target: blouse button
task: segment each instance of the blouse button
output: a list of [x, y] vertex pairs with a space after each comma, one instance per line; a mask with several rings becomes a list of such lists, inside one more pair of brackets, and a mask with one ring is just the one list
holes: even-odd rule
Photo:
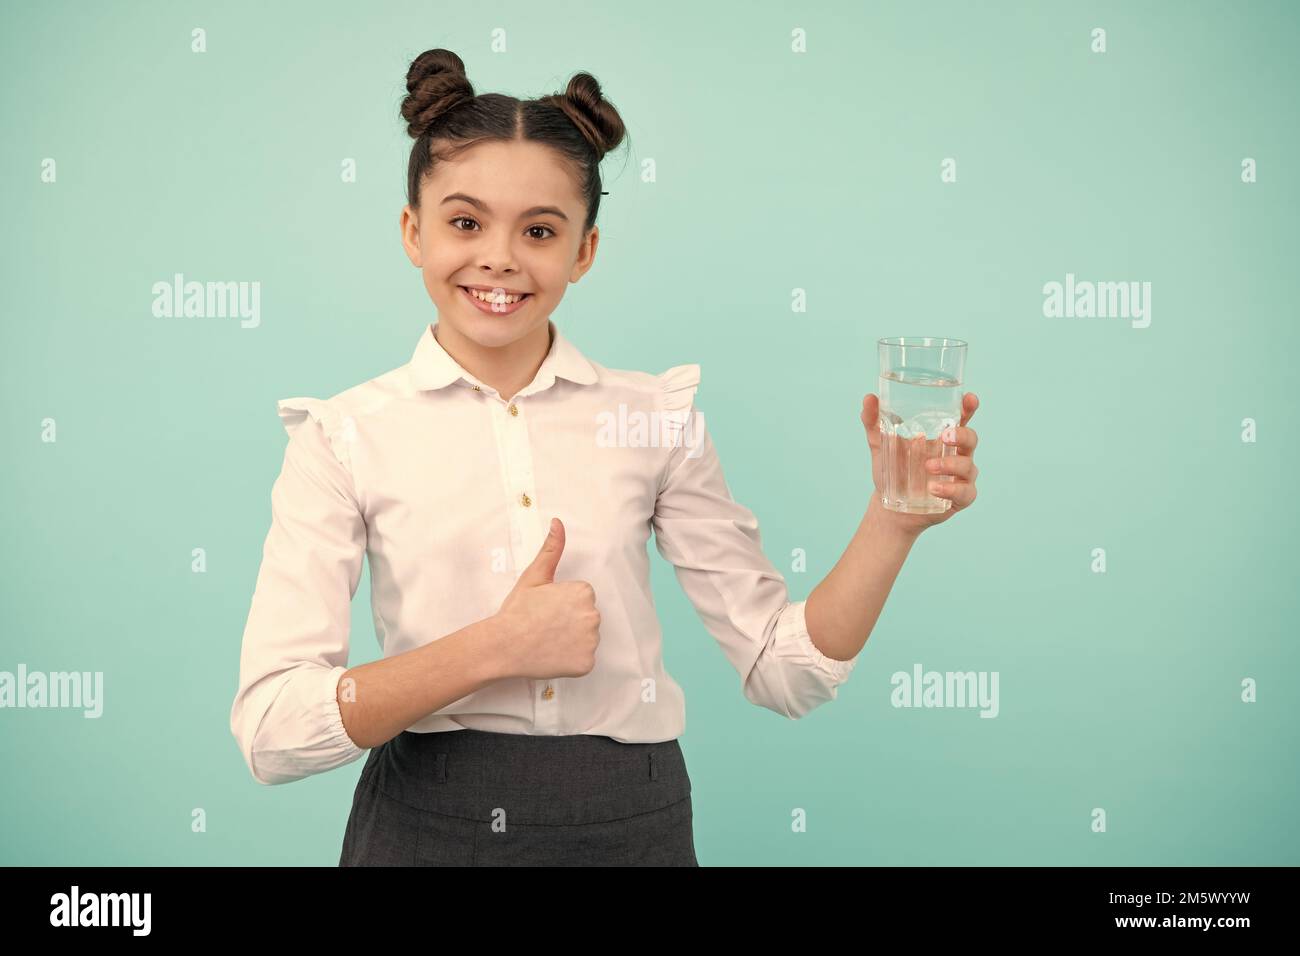
[[509, 407], [509, 411], [512, 416], [518, 416], [518, 411], [517, 406], [512, 402]]
[[472, 388], [476, 391], [480, 391], [482, 390], [480, 386], [478, 385], [473, 385]]
[[543, 695], [544, 699], [548, 700], [552, 699], [554, 695], [554, 690], [549, 684], [545, 689]]
[[521, 504], [525, 507], [531, 506], [531, 499], [526, 492], [521, 495]]

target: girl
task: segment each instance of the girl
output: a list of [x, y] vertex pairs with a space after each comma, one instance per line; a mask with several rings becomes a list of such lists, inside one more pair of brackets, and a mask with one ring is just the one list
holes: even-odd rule
[[[407, 255], [421, 273], [439, 320], [422, 330], [410, 362], [327, 399], [284, 398], [278, 408], [290, 438], [272, 496], [273, 515], [245, 633], [231, 727], [254, 779], [275, 785], [336, 768], [369, 753], [358, 780], [339, 865], [631, 864], [695, 865], [690, 784], [678, 738], [686, 728], [683, 692], [664, 669], [645, 546], [650, 533], [754, 703], [795, 719], [829, 699], [848, 676], [916, 535], [974, 501], [975, 396], [968, 394], [954, 440], [961, 454], [943, 461], [951, 510], [930, 516], [887, 512], [876, 493], [842, 559], [805, 601], [789, 602], [785, 580], [763, 554], [755, 516], [730, 496], [710, 435], [694, 405], [700, 366], [682, 364], [659, 374], [606, 368], [586, 358], [549, 319], [567, 290], [592, 267], [598, 242], [599, 162], [624, 138], [624, 125], [592, 76], [580, 72], [562, 93], [524, 102], [501, 94], [475, 95], [458, 55], [430, 49], [412, 62], [401, 112], [414, 139], [400, 232]], [[383, 659], [348, 669], [350, 603], [369, 554], [373, 615]], [[867, 395], [862, 408], [876, 487], [882, 487], [876, 396]]]

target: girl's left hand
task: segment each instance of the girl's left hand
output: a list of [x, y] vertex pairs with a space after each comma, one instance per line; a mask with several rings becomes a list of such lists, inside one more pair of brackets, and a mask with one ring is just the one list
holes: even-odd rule
[[[873, 392], [865, 396], [861, 418], [865, 428], [872, 458], [872, 474], [875, 487], [872, 505], [878, 507], [884, 519], [900, 530], [916, 536], [927, 528], [948, 520], [953, 514], [970, 506], [976, 499], [975, 480], [979, 472], [972, 459], [978, 440], [977, 432], [967, 426], [979, 405], [977, 395], [968, 392], [963, 394], [961, 419], [955, 430], [957, 455], [942, 458], [941, 467], [932, 470], [931, 463], [940, 459], [930, 459], [926, 469], [933, 496], [952, 500], [952, 505], [948, 510], [932, 514], [909, 514], [887, 510], [880, 502], [880, 489], [884, 488], [882, 438], [879, 428], [879, 399]], [[937, 481], [940, 475], [951, 475], [952, 480], [944, 482]]]

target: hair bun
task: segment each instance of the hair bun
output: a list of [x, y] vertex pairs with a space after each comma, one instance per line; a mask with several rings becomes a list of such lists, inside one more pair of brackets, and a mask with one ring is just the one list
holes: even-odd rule
[[419, 139], [439, 117], [462, 103], [473, 99], [475, 95], [473, 87], [466, 75], [464, 62], [452, 51], [440, 48], [423, 51], [411, 64], [406, 79], [407, 95], [401, 104], [400, 113], [407, 122], [409, 136]]
[[590, 73], [580, 72], [571, 78], [564, 93], [551, 96], [547, 98], [565, 112], [595, 149], [600, 158], [617, 147], [625, 137], [625, 126], [615, 107], [603, 97], [599, 83]]

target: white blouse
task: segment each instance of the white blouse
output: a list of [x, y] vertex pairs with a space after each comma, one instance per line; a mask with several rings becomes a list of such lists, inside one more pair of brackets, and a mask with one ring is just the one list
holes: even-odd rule
[[306, 397], [279, 400], [278, 411], [289, 435], [282, 469], [271, 491], [272, 518], [243, 639], [238, 688], [230, 725], [253, 777], [264, 785], [288, 782], [345, 765], [366, 753], [345, 733], [336, 692], [349, 660], [350, 608], [365, 555], [370, 559], [372, 618], [384, 657], [404, 653], [495, 614], [523, 569], [536, 557], [553, 515], [565, 523], [566, 543], [554, 580], [586, 580], [594, 588], [601, 624], [594, 669], [583, 677], [500, 679], [411, 724], [413, 733], [477, 729], [501, 733], [605, 735], [622, 742], [662, 742], [685, 732], [685, 695], [663, 666], [661, 632], [651, 593], [647, 547], [650, 531], [705, 626], [741, 678], [742, 693], [752, 702], [795, 720], [835, 695], [857, 661], [829, 659], [810, 641], [802, 602], [790, 603], [785, 579], [763, 553], [755, 515], [732, 499], [702, 414], [693, 408], [700, 366], [680, 364], [660, 374], [606, 368], [586, 359], [548, 319], [553, 344], [531, 383], [508, 399], [460, 367], [425, 326], [410, 362], [325, 400]]

